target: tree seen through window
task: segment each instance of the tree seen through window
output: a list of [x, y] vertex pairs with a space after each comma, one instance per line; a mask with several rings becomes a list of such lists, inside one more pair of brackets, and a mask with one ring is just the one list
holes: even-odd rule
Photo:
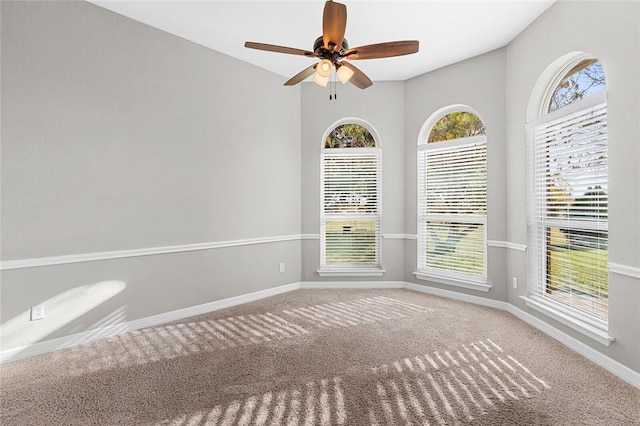
[[325, 148], [350, 148], [371, 147], [375, 147], [376, 145], [374, 138], [367, 128], [358, 124], [344, 124], [336, 127], [327, 137], [325, 143]]
[[567, 72], [555, 89], [550, 100], [549, 111], [550, 112], [570, 104], [602, 91], [606, 89], [605, 82], [605, 74], [601, 63], [596, 59], [588, 59], [581, 62]]

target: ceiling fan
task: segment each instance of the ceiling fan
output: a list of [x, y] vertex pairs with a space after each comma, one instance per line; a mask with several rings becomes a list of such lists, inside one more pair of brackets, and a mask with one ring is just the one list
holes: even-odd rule
[[356, 60], [385, 58], [410, 54], [418, 52], [419, 44], [417, 40], [387, 42], [362, 46], [354, 48], [349, 48], [345, 35], [347, 16], [346, 5], [329, 0], [325, 3], [323, 15], [323, 34], [314, 41], [313, 51], [254, 42], [246, 42], [244, 47], [260, 50], [297, 55], [320, 59], [319, 62], [305, 69], [284, 83], [285, 87], [298, 84], [315, 73], [314, 81], [321, 86], [326, 86], [334, 69], [338, 77], [343, 84], [350, 82], [359, 88], [365, 89], [374, 83], [359, 69], [346, 60]]

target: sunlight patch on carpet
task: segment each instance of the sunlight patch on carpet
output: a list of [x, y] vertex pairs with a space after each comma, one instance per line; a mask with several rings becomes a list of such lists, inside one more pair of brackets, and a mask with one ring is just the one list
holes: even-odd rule
[[549, 388], [547, 382], [534, 374], [526, 367], [489, 339], [469, 343], [454, 350], [440, 351], [395, 361], [372, 369], [380, 377], [376, 384], [378, 400], [370, 403], [369, 416], [371, 424], [377, 425], [403, 423], [419, 424], [433, 423], [442, 425], [459, 422], [469, 422], [483, 415], [507, 401], [531, 398]]
[[285, 339], [294, 338], [311, 333], [306, 329], [278, 315], [269, 312], [262, 314], [252, 314], [216, 319], [207, 319], [170, 324], [138, 330], [76, 346], [59, 352], [58, 356], [65, 358], [70, 368], [70, 373], [78, 375], [110, 368], [122, 368], [202, 353], [230, 349]]
[[414, 316], [433, 311], [421, 306], [382, 296], [378, 296], [348, 301], [323, 304], [286, 310], [283, 313], [308, 327], [328, 328], [333, 327], [347, 327]]
[[322, 304], [285, 310], [277, 314], [272, 313], [250, 314], [222, 318], [180, 322], [138, 330], [76, 346], [60, 352], [59, 356], [64, 357], [69, 363], [71, 374], [79, 375], [104, 369], [127, 367], [176, 358], [201, 353], [232, 349], [288, 339], [295, 339], [309, 334], [314, 330], [330, 327], [351, 327], [409, 317], [433, 311], [418, 305], [383, 296], [377, 296], [347, 301]]
[[201, 410], [191, 414], [183, 414], [176, 418], [165, 423], [172, 426], [197, 425], [201, 424], [227, 426], [236, 425], [280, 425], [284, 424], [293, 425], [342, 425], [346, 423], [347, 417], [345, 410], [344, 398], [341, 380], [338, 376], [331, 379], [324, 379], [313, 381], [289, 389], [270, 391], [260, 395], [252, 395], [242, 399], [236, 399], [223, 404], [219, 404], [208, 410]]

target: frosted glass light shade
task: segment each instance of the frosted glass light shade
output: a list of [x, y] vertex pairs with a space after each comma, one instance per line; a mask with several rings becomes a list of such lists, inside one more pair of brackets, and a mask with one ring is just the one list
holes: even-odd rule
[[346, 84], [351, 78], [354, 74], [353, 70], [343, 65], [341, 65], [337, 70], [337, 75], [340, 81], [344, 84]]
[[319, 85], [323, 87], [326, 87], [328, 83], [329, 79], [329, 77], [328, 76], [324, 77], [322, 76], [318, 73], [316, 73], [314, 78], [314, 82]]
[[333, 66], [332, 62], [326, 59], [320, 61], [316, 68], [316, 71], [319, 76], [324, 77], [329, 77], [331, 74], [333, 67]]

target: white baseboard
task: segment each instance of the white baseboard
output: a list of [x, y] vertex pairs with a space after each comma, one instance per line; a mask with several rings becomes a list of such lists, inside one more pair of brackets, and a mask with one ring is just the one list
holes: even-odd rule
[[557, 340], [564, 345], [620, 378], [630, 384], [640, 389], [640, 373], [629, 368], [563, 332], [534, 316], [508, 303], [508, 312], [551, 337]]
[[396, 288], [404, 288], [406, 284], [402, 281], [344, 281], [340, 282], [334, 281], [320, 282], [307, 282], [309, 281], [300, 283], [300, 288], [305, 289], [373, 289]]
[[629, 368], [561, 331], [538, 318], [506, 302], [481, 297], [402, 281], [365, 281], [347, 282], [305, 282], [289, 284], [173, 311], [111, 326], [33, 344], [0, 352], [0, 363], [5, 363], [49, 352], [143, 328], [149, 327], [254, 301], [299, 289], [365, 289], [402, 288], [419, 292], [506, 311], [546, 334], [640, 390], [640, 373]]
[[491, 299], [448, 290], [441, 289], [419, 284], [411, 283], [406, 282], [404, 288], [428, 294], [447, 298], [479, 305], [501, 310], [507, 310], [508, 303]]
[[0, 364], [15, 361], [33, 356], [90, 342], [100, 339], [144, 328], [158, 325], [177, 320], [255, 301], [268, 297], [299, 289], [301, 287], [300, 283], [293, 283], [268, 289], [185, 308], [109, 326], [78, 333], [71, 335], [39, 342], [25, 346], [11, 349], [0, 352]]

